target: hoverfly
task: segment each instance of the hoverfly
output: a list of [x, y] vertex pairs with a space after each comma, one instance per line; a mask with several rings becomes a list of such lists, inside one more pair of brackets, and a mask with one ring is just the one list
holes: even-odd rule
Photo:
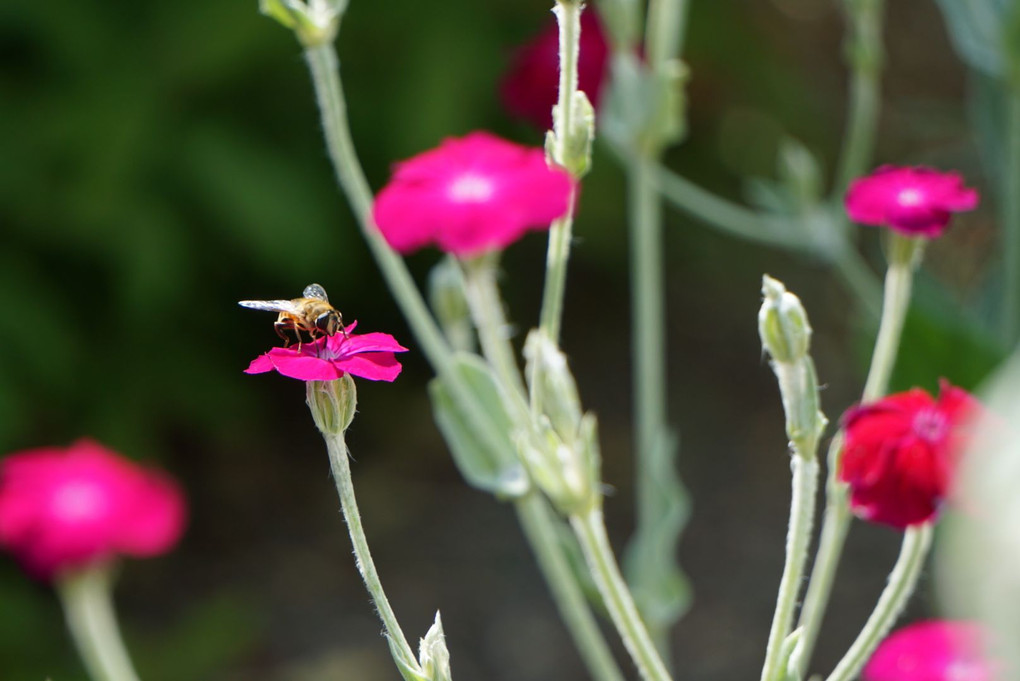
[[326, 293], [322, 286], [312, 283], [303, 290], [303, 297], [289, 300], [247, 300], [239, 301], [239, 305], [252, 309], [279, 312], [278, 318], [274, 324], [274, 329], [279, 337], [284, 340], [285, 347], [291, 343], [292, 339], [287, 332], [291, 332], [296, 337], [300, 348], [302, 339], [301, 332], [306, 332], [312, 341], [322, 335], [331, 336], [339, 332], [347, 336], [341, 313], [330, 304]]

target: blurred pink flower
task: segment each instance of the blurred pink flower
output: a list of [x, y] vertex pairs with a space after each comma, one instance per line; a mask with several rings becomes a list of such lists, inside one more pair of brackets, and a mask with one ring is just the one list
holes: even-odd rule
[[376, 332], [360, 335], [350, 335], [356, 326], [355, 322], [346, 328], [347, 335], [341, 333], [321, 337], [312, 342], [301, 344], [300, 349], [293, 347], [275, 347], [252, 361], [244, 373], [255, 374], [276, 370], [282, 375], [306, 381], [316, 380], [323, 381], [335, 380], [347, 373], [361, 378], [391, 382], [398, 376], [402, 368], [394, 356], [395, 352], [407, 351], [389, 334]]
[[842, 417], [846, 435], [838, 473], [839, 479], [850, 486], [850, 504], [855, 514], [864, 519], [901, 529], [932, 520], [948, 494], [958, 461], [969, 436], [969, 424], [980, 408], [979, 404], [968, 392], [942, 381], [938, 400], [933, 399], [925, 390], [917, 388], [885, 397], [877, 401], [852, 408]]
[[930, 238], [939, 236], [948, 224], [952, 213], [973, 210], [978, 204], [979, 196], [976, 190], [965, 187], [961, 176], [954, 172], [943, 173], [927, 167], [904, 167], [882, 166], [868, 176], [854, 180], [849, 187], [845, 200], [845, 206], [849, 216], [855, 222], [875, 226], [886, 226], [909, 236], [923, 235]]
[[[552, 128], [552, 107], [558, 100], [559, 77], [559, 50], [558, 27], [554, 18], [550, 24], [530, 42], [517, 49], [508, 72], [501, 83], [500, 95], [507, 112], [528, 121], [543, 130]], [[608, 78], [609, 45], [597, 14], [589, 8], [581, 14], [581, 31], [578, 60], [578, 89], [584, 92], [597, 111], [604, 83]]]
[[80, 439], [67, 448], [40, 448], [13, 454], [0, 461], [0, 546], [14, 554], [31, 574], [47, 579], [69, 570], [75, 570], [122, 555], [140, 557], [157, 555], [169, 551], [178, 541], [183, 531], [186, 513], [185, 502], [177, 485], [164, 474], [144, 468], [89, 439]]
[[404, 254], [434, 243], [442, 250], [460, 256], [473, 256], [488, 250], [504, 248], [529, 230], [548, 229], [549, 223], [568, 212], [574, 183], [566, 170], [549, 166], [541, 149], [524, 147], [501, 139], [485, 132], [474, 132], [462, 138], [447, 138], [437, 148], [396, 164], [392, 179], [377, 196], [373, 209], [375, 222], [390, 246]]
[[993, 677], [993, 667], [981, 652], [981, 629], [977, 623], [965, 621], [933, 620], [913, 624], [900, 629], [889, 636], [881, 643], [863, 670], [862, 677], [863, 681], [990, 681]]

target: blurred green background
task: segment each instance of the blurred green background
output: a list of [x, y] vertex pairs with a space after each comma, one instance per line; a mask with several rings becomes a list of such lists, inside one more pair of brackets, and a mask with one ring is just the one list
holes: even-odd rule
[[[118, 592], [124, 627], [146, 681], [221, 679], [396, 679], [378, 625], [356, 573], [325, 457], [296, 380], [241, 374], [250, 359], [277, 342], [271, 316], [239, 309], [237, 299], [294, 297], [311, 281], [322, 283], [348, 320], [392, 333], [409, 347], [403, 376], [393, 385], [360, 384], [360, 413], [350, 435], [357, 489], [381, 575], [410, 638], [422, 636], [441, 607], [456, 679], [585, 679], [509, 509], [463, 484], [432, 422], [424, 385], [430, 376], [333, 183], [304, 62], [294, 37], [258, 13], [254, 1], [188, 0], [164, 3], [5, 0], [0, 12], [0, 453], [93, 436], [130, 456], [160, 463], [181, 479], [191, 502], [191, 525], [182, 546], [169, 557], [125, 564]], [[789, 491], [783, 420], [774, 378], [762, 358], [755, 328], [761, 274], [767, 271], [803, 297], [812, 319], [825, 409], [832, 421], [856, 398], [873, 328], [823, 264], [726, 237], [669, 209], [667, 240], [671, 416], [682, 437], [679, 467], [694, 499], [694, 516], [682, 542], [681, 561], [693, 581], [695, 604], [674, 634], [683, 679], [753, 678], [760, 665], [781, 566]], [[842, 20], [839, 4], [799, 0], [693, 2], [689, 39], [689, 140], [668, 155], [671, 168], [737, 201], [752, 177], [774, 177], [779, 140], [791, 134], [816, 154], [830, 177], [842, 132], [846, 76], [841, 60]], [[994, 298], [995, 202], [971, 121], [997, 109], [966, 104], [976, 82], [954, 53], [936, 3], [892, 3], [886, 33], [888, 56], [877, 161], [958, 167], [988, 200], [930, 248], [895, 387], [934, 387], [939, 376], [972, 388], [999, 357], [967, 316]], [[442, 137], [485, 128], [521, 142], [540, 145], [542, 134], [504, 115], [496, 88], [514, 47], [547, 25], [549, 1], [419, 2], [353, 0], [341, 31], [339, 48], [356, 142], [374, 188], [383, 185], [391, 163], [435, 145]], [[568, 290], [564, 338], [586, 404], [600, 416], [611, 532], [620, 547], [632, 529], [628, 299], [623, 179], [611, 156], [599, 150], [584, 188]], [[25, 579], [9, 557], [0, 559], [0, 679], [83, 680], [50, 589]], [[879, 592], [899, 544], [894, 533], [862, 526], [854, 532], [818, 656], [820, 671], [843, 652]], [[502, 280], [519, 345], [538, 313], [545, 240], [534, 234], [508, 250]], [[875, 231], [860, 233], [861, 250], [878, 272], [882, 262]], [[420, 281], [439, 255], [427, 251], [409, 259]], [[913, 608], [922, 614], [932, 601], [923, 592]], [[980, 130], [995, 149], [994, 123]]]

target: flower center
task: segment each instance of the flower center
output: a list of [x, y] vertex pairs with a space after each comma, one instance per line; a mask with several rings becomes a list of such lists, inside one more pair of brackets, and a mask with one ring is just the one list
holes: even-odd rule
[[942, 413], [934, 409], [925, 409], [917, 413], [913, 420], [912, 429], [917, 436], [923, 440], [933, 443], [939, 442], [945, 438], [949, 426], [947, 417]]
[[464, 174], [457, 178], [449, 187], [448, 196], [452, 201], [460, 203], [480, 203], [489, 200], [494, 192], [493, 183], [487, 178], [473, 174]]
[[63, 485], [55, 494], [52, 500], [51, 512], [61, 520], [74, 522], [94, 519], [101, 516], [105, 511], [107, 504], [106, 496], [100, 486], [86, 481], [74, 481]]
[[924, 195], [918, 188], [905, 188], [899, 192], [897, 199], [900, 204], [905, 207], [912, 207], [920, 205], [924, 200]]

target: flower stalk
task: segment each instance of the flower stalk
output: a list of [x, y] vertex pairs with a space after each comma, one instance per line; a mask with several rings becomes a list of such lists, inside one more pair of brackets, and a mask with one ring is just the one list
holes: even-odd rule
[[850, 681], [856, 677], [883, 638], [892, 627], [915, 588], [931, 545], [933, 530], [932, 522], [906, 529], [899, 558], [890, 575], [889, 580], [878, 601], [874, 610], [857, 638], [829, 676], [826, 681]]
[[112, 600], [112, 570], [110, 564], [102, 564], [67, 574], [57, 581], [56, 589], [64, 609], [67, 625], [80, 656], [92, 681], [138, 681], [139, 677], [134, 668], [120, 632]]
[[[843, 443], [842, 429], [834, 437], [829, 449], [827, 465], [826, 503], [818, 549], [798, 623], [802, 631], [799, 673], [804, 674], [814, 648], [828, 602], [852, 516], [849, 506], [847, 485], [837, 479]], [[908, 237], [889, 231], [887, 249], [888, 265], [883, 296], [883, 310], [872, 358], [862, 397], [863, 403], [874, 401], [886, 393], [897, 355], [911, 295], [913, 273], [923, 256], [924, 238]]]
[[671, 681], [671, 677], [640, 615], [614, 557], [606, 531], [601, 508], [595, 507], [584, 513], [571, 515], [570, 522], [579, 541], [595, 582], [625, 646], [645, 681]]
[[763, 346], [772, 358], [772, 368], [778, 380], [786, 417], [786, 430], [792, 451], [792, 486], [791, 507], [786, 546], [786, 556], [761, 676], [762, 681], [780, 681], [789, 665], [789, 652], [784, 644], [790, 635], [802, 577], [810, 546], [818, 476], [817, 445], [828, 421], [819, 409], [818, 385], [813, 361], [809, 353], [811, 329], [805, 312], [798, 298], [787, 291], [781, 282], [767, 276], [763, 278], [764, 301], [759, 316], [759, 330]]

